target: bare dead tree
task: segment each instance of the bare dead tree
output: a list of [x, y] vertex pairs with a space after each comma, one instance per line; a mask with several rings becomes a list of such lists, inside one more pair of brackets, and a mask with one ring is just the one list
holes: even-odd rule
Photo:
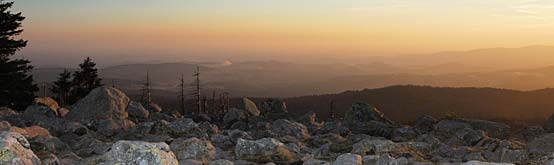
[[194, 80], [195, 80], [193, 84], [194, 88], [195, 88], [192, 95], [194, 96], [196, 103], [196, 111], [197, 113], [201, 113], [202, 111], [202, 107], [201, 92], [200, 75], [200, 67], [198, 66], [196, 67], [196, 71], [193, 75]]
[[181, 109], [182, 115], [186, 115], [186, 100], [185, 87], [185, 83], [184, 76], [185, 75], [181, 74], [180, 83], [181, 81], [180, 85], [180, 89], [179, 98], [181, 102]]
[[150, 104], [152, 100], [151, 99], [151, 85], [149, 75], [149, 71], [147, 71], [146, 76], [146, 81], [143, 87], [142, 92], [142, 101], [143, 105], [148, 105]]

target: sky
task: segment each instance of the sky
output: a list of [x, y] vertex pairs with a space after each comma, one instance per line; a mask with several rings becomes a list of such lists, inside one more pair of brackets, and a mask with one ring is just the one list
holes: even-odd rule
[[89, 56], [105, 62], [162, 61], [225, 59], [257, 59], [334, 58], [348, 58], [405, 54], [423, 54], [441, 51], [499, 47], [522, 47], [532, 45], [554, 45], [554, 1], [544, 0], [474, 0], [454, 1], [432, 0], [235, 0], [22, 0], [16, 0], [14, 11], [21, 11], [27, 18], [24, 23], [25, 33], [21, 36], [29, 42], [29, 46], [19, 54], [41, 65], [52, 65], [80, 61], [84, 57]]

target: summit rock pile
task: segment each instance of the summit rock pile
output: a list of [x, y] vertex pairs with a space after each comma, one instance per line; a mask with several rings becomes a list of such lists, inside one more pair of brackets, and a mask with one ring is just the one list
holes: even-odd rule
[[48, 165], [67, 164], [113, 164], [132, 165], [136, 164], [191, 165], [199, 164], [216, 165], [295, 164], [314, 165], [352, 165], [455, 164], [543, 164], [554, 163], [554, 115], [542, 126], [531, 126], [518, 130], [513, 130], [506, 124], [476, 119], [454, 118], [437, 119], [430, 116], [422, 116], [411, 125], [404, 125], [391, 120], [375, 107], [363, 102], [355, 103], [342, 119], [321, 120], [314, 111], [300, 117], [290, 115], [283, 100], [270, 99], [257, 105], [252, 100], [244, 98], [239, 108], [232, 108], [221, 116], [212, 116], [208, 114], [198, 114], [194, 116], [174, 116], [153, 103], [146, 105], [131, 100], [120, 90], [109, 87], [99, 87], [70, 107], [59, 107], [55, 101], [49, 98], [37, 98], [22, 114], [7, 108], [0, 108], [0, 164], [44, 164]]

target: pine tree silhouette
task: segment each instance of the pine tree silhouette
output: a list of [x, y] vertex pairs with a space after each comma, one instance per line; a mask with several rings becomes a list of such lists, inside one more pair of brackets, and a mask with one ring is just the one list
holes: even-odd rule
[[72, 86], [71, 77], [71, 72], [70, 72], [66, 69], [65, 68], [63, 72], [58, 75], [58, 78], [54, 83], [50, 90], [55, 96], [54, 97], [58, 102], [61, 106], [65, 106], [68, 100], [69, 94], [71, 90]]
[[25, 59], [13, 59], [12, 56], [19, 50], [27, 45], [27, 41], [14, 38], [23, 32], [23, 29], [21, 28], [22, 22], [25, 18], [21, 13], [12, 13], [9, 9], [13, 6], [13, 2], [0, 2], [0, 106], [6, 106], [18, 110], [24, 109], [35, 97], [35, 92], [39, 90], [36, 84], [34, 84], [32, 75], [30, 73], [34, 67], [30, 65], [30, 61]]
[[94, 89], [98, 87], [102, 86], [101, 81], [103, 79], [99, 78], [97, 71], [96, 64], [97, 63], [94, 63], [90, 57], [87, 57], [84, 61], [83, 63], [79, 64], [80, 68], [80, 70], [74, 72], [73, 75], [74, 79], [73, 77], [72, 85], [73, 87], [71, 91], [71, 96], [69, 100], [71, 104], [80, 99], [84, 97]]

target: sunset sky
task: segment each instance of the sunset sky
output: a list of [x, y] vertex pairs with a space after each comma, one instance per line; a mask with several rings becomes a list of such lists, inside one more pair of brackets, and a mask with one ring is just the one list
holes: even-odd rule
[[282, 0], [276, 1], [262, 0], [49, 0], [17, 0], [14, 10], [23, 12], [26, 17], [24, 38], [30, 41], [30, 45], [22, 53], [29, 58], [48, 61], [54, 58], [80, 59], [85, 56], [113, 57], [140, 57], [146, 59], [158, 56], [176, 57], [176, 59], [188, 59], [185, 57], [216, 57], [229, 58], [241, 56], [246, 57], [293, 57], [298, 55], [348, 57], [401, 54], [418, 54], [449, 50], [461, 50], [496, 47], [519, 47], [533, 45], [554, 45], [554, 1], [542, 0], [472, 0], [456, 1], [434, 0]]

